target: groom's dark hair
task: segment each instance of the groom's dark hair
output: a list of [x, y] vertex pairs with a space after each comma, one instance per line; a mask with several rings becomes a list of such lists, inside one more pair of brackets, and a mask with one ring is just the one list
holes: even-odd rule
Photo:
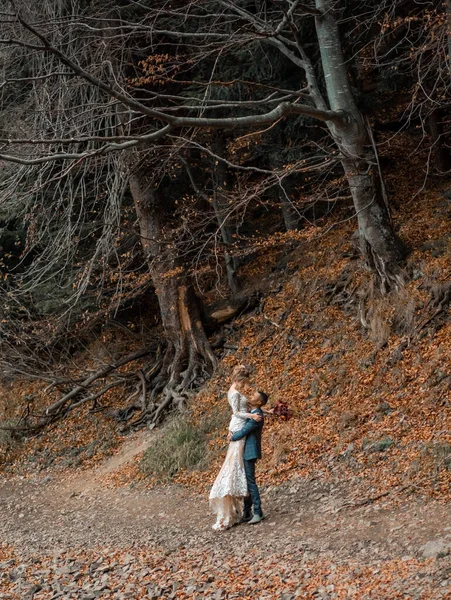
[[268, 400], [268, 396], [265, 392], [259, 391], [258, 392], [258, 393], [261, 398], [261, 406], [263, 406], [267, 404]]

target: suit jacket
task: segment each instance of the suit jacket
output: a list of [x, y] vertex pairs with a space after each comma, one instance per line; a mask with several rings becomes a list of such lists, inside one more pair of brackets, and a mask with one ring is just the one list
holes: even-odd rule
[[[231, 440], [236, 441], [246, 438], [244, 450], [244, 460], [256, 460], [262, 457], [261, 445], [262, 431], [264, 423], [264, 418], [262, 421], [258, 422], [248, 418], [241, 430], [238, 431], [233, 434]], [[252, 413], [259, 413], [263, 418], [263, 413], [260, 408], [256, 408], [249, 411]]]

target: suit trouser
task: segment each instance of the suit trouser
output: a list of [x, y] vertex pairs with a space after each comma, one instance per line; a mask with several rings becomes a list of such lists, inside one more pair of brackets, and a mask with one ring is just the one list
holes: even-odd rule
[[253, 505], [254, 514], [262, 515], [260, 493], [255, 478], [255, 469], [256, 459], [251, 460], [244, 460], [244, 467], [247, 481], [248, 489], [250, 495], [244, 499], [244, 512], [249, 514]]

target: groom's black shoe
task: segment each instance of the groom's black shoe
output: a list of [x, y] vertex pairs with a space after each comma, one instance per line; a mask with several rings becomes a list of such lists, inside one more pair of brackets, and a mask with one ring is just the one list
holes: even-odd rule
[[245, 512], [242, 517], [240, 521], [240, 523], [247, 523], [251, 521], [252, 517], [252, 513], [248, 512], [250, 513]]

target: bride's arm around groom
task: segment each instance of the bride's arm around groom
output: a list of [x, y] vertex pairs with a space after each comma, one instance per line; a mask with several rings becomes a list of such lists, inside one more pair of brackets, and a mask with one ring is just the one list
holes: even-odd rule
[[260, 415], [261, 419], [257, 421], [251, 418], [247, 419], [244, 425], [239, 431], [229, 434], [229, 440], [235, 442], [245, 438], [244, 455], [243, 455], [245, 471], [249, 494], [244, 501], [244, 511], [242, 520], [251, 524], [255, 524], [259, 522], [264, 518], [261, 506], [261, 502], [259, 490], [255, 478], [255, 469], [256, 461], [261, 458], [262, 454], [261, 447], [262, 431], [264, 424], [264, 415], [261, 407], [267, 403], [268, 397], [264, 392], [256, 392], [253, 398], [248, 401], [249, 407], [251, 407], [251, 413]]

